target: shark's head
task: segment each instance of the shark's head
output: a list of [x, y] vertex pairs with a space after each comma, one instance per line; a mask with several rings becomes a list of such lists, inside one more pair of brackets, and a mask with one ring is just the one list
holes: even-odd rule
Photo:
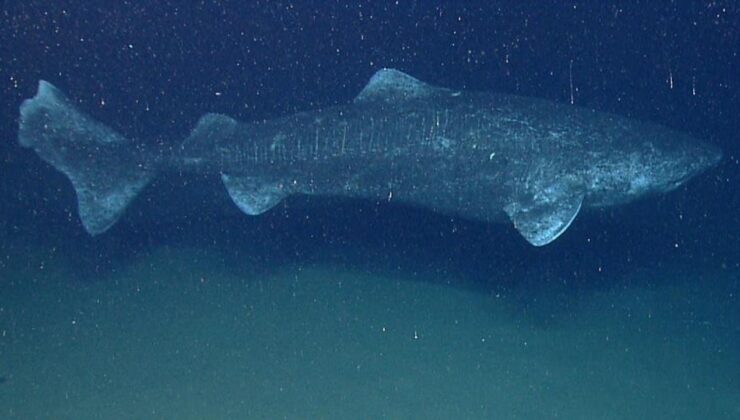
[[638, 131], [640, 138], [629, 138], [619, 153], [605, 156], [590, 175], [592, 182], [590, 200], [591, 204], [596, 206], [617, 204], [631, 201], [647, 195], [672, 191], [682, 185], [695, 176], [718, 164], [722, 157], [722, 152], [718, 147], [701, 141], [688, 135], [658, 126], [649, 125]]
[[655, 149], [646, 156], [646, 172], [651, 172], [653, 186], [650, 192], [666, 192], [674, 190], [695, 176], [718, 164], [722, 157], [722, 151], [717, 147], [681, 133], [672, 132], [670, 138], [653, 140], [648, 143]]

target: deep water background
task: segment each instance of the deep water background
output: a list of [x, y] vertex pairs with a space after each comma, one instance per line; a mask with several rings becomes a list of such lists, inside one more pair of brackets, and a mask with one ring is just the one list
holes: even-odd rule
[[[136, 1], [85, 2], [2, 1], [0, 11], [0, 254], [4, 265], [20, 264], [24, 254], [40, 250], [72, 260], [75, 278], [90, 283], [122, 270], [133, 260], [163, 247], [190, 247], [221, 255], [217, 263], [227, 270], [249, 264], [268, 274], [288, 266], [337, 265], [376, 274], [401, 273], [412, 279], [448, 278], [447, 285], [482, 292], [513, 287], [524, 306], [547, 297], [548, 283], [559, 292], [608, 289], [615, 279], [648, 269], [684, 272], [712, 270], [736, 277], [740, 267], [740, 5], [734, 1], [398, 1], [269, 1], [202, 1], [197, 3]], [[66, 178], [17, 144], [18, 109], [22, 100], [34, 96], [40, 78], [56, 85], [95, 118], [140, 142], [178, 145], [204, 112], [221, 112], [242, 120], [269, 118], [297, 111], [350, 102], [376, 70], [393, 67], [434, 85], [537, 97], [596, 109], [656, 122], [719, 145], [726, 154], [721, 165], [669, 194], [628, 205], [580, 215], [566, 233], [549, 247], [532, 248], [508, 225], [489, 225], [380, 202], [292, 198], [261, 217], [245, 217], [231, 202], [217, 177], [174, 174], [160, 177], [133, 203], [119, 223], [106, 234], [91, 239], [84, 231], [77, 216], [74, 192]], [[667, 277], [650, 279], [656, 284], [672, 281]]]

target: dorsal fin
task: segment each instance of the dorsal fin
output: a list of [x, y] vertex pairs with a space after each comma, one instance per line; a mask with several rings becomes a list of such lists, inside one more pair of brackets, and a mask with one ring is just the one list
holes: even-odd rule
[[217, 145], [232, 139], [238, 126], [238, 122], [229, 116], [215, 113], [207, 113], [199, 119], [196, 126], [181, 145], [182, 152], [188, 155], [197, 155], [212, 150]]
[[436, 95], [443, 93], [454, 93], [450, 90], [431, 86], [409, 75], [394, 69], [385, 68], [376, 72], [365, 87], [358, 95], [355, 99], [355, 103], [378, 100], [385, 101], [400, 101]]

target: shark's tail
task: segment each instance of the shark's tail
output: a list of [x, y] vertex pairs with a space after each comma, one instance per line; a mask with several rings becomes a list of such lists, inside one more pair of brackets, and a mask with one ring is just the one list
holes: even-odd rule
[[23, 102], [20, 109], [19, 141], [21, 145], [34, 149], [39, 156], [67, 176], [73, 184], [77, 197], [79, 215], [86, 230], [93, 235], [104, 232], [116, 222], [133, 199], [151, 180], [155, 174], [152, 162], [145, 162], [142, 153], [138, 152], [135, 144], [110, 128], [103, 125], [78, 110], [75, 105], [50, 83], [41, 80], [36, 96]]

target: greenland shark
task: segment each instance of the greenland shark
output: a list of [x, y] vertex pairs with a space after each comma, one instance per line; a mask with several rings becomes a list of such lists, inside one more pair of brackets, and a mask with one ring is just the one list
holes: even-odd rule
[[544, 246], [561, 236], [583, 208], [619, 205], [652, 194], [668, 192], [717, 163], [723, 155], [718, 148], [662, 126], [574, 106], [520, 96], [455, 90], [432, 86], [394, 69], [383, 69], [374, 74], [367, 85], [351, 103], [261, 121], [241, 122], [221, 114], [205, 114], [182, 144], [156, 150], [142, 142], [134, 142], [88, 116], [52, 84], [41, 80], [36, 96], [23, 102], [20, 108], [19, 142], [68, 177], [76, 192], [79, 216], [85, 229], [93, 236], [106, 231], [120, 218], [133, 199], [157, 174], [168, 171], [218, 173], [234, 203], [245, 213], [258, 216], [293, 194], [351, 197], [404, 203], [446, 214], [492, 222], [510, 220], [518, 232], [533, 246]]

